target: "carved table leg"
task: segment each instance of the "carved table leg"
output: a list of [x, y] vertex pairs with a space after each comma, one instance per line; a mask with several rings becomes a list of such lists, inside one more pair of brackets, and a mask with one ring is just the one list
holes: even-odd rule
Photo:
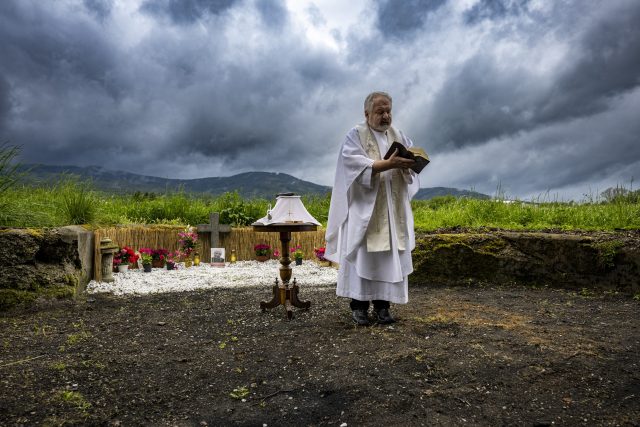
[[276, 278], [275, 284], [272, 289], [273, 289], [273, 297], [271, 301], [267, 302], [263, 301], [264, 302], [260, 302], [260, 307], [264, 312], [266, 309], [270, 309], [275, 307], [281, 304], [280, 299], [280, 293], [278, 284], [278, 280]]
[[293, 285], [291, 288], [291, 304], [296, 307], [305, 309], [309, 309], [311, 305], [311, 301], [303, 301], [299, 300], [298, 296], [299, 288], [297, 284], [295, 277], [294, 280]]

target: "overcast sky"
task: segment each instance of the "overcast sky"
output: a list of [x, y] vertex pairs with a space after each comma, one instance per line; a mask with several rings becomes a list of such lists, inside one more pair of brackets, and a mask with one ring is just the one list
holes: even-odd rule
[[283, 172], [323, 185], [332, 185], [338, 150], [347, 131], [363, 119], [363, 99], [372, 90], [385, 90], [393, 96], [394, 124], [431, 155], [432, 162], [420, 176], [422, 187], [444, 186], [475, 190], [494, 195], [499, 185], [510, 197], [580, 200], [617, 184], [629, 187], [632, 179], [640, 180], [640, 0], [314, 0], [1, 0], [0, 5], [0, 140], [22, 146], [21, 162], [101, 167], [169, 178], [228, 176], [247, 171]]

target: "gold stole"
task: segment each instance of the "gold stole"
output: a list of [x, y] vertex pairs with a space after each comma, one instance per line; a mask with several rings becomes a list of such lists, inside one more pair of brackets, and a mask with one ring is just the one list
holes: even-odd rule
[[[376, 252], [391, 250], [389, 218], [385, 180], [380, 174], [374, 174], [371, 179], [378, 180], [378, 190], [372, 215], [365, 234], [368, 252]], [[391, 172], [391, 198], [394, 211], [395, 227], [397, 234], [398, 250], [405, 250], [406, 230], [406, 219], [403, 200], [407, 198], [406, 189], [401, 170], [394, 168]], [[381, 160], [381, 156], [376, 138], [366, 124], [357, 126], [360, 140], [367, 155], [374, 160]], [[389, 127], [387, 137], [390, 146], [393, 141], [402, 141], [401, 137], [395, 132], [394, 128]]]

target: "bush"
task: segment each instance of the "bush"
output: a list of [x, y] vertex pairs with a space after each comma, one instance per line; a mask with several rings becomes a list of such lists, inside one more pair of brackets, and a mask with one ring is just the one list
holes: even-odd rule
[[220, 222], [224, 224], [229, 224], [233, 226], [247, 226], [251, 224], [261, 217], [266, 213], [266, 202], [259, 200], [251, 200], [247, 202], [241, 198], [237, 191], [232, 193], [227, 192], [220, 196], [218, 203], [218, 208], [220, 212]]

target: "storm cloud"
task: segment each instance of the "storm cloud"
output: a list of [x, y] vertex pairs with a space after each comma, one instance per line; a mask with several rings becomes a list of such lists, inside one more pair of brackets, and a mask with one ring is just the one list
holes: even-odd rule
[[639, 124], [640, 94], [640, 4], [633, 0], [600, 2], [523, 0], [425, 0], [354, 2], [261, 0], [63, 0], [45, 3], [35, 0], [8, 0], [0, 3], [0, 139], [22, 146], [22, 162], [85, 166], [97, 164], [113, 169], [173, 178], [225, 176], [253, 170], [283, 172], [331, 186], [337, 151], [346, 131], [363, 119], [362, 100], [371, 90], [386, 90], [394, 96], [394, 122], [432, 155], [432, 163], [421, 176], [422, 187], [441, 186], [475, 189], [492, 195], [498, 185], [514, 197], [529, 198], [548, 193], [579, 200], [583, 194], [630, 182], [640, 175]]

